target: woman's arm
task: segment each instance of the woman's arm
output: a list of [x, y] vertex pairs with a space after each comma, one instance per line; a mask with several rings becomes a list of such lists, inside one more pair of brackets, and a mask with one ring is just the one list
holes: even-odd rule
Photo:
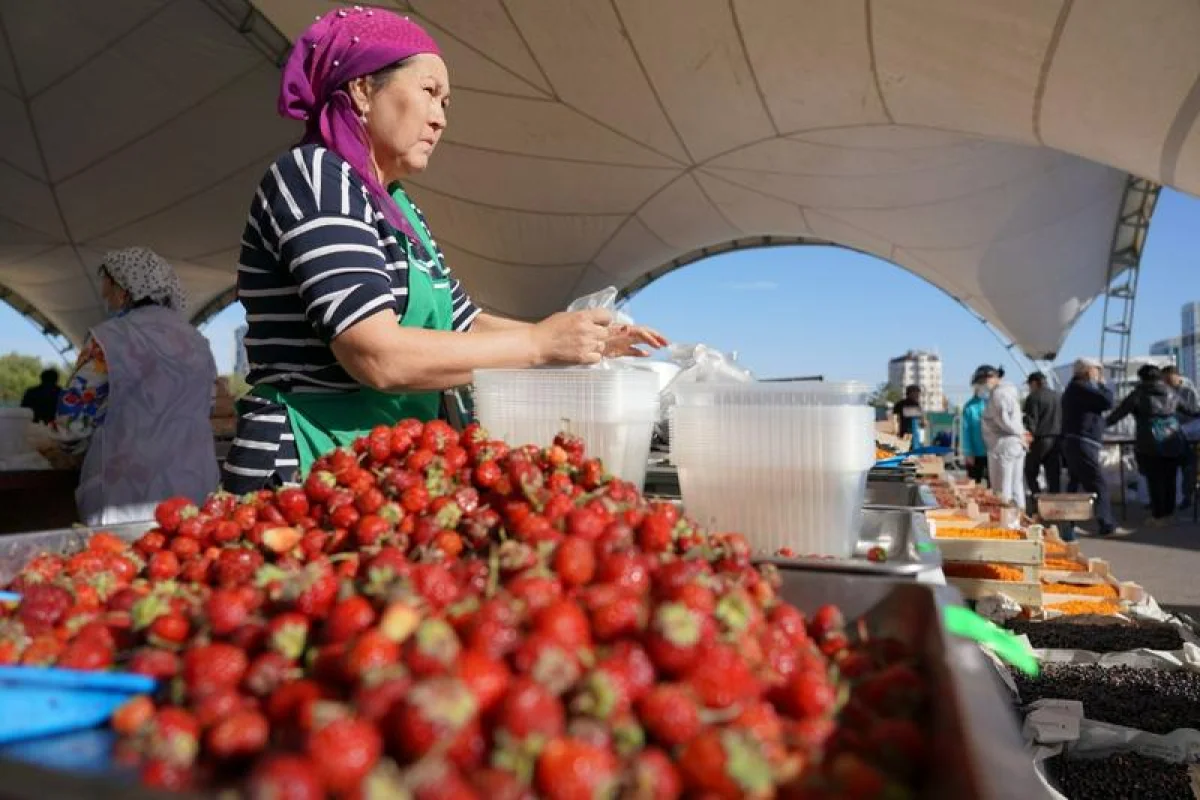
[[521, 330], [527, 330], [533, 327], [532, 323], [502, 317], [485, 312], [481, 312], [475, 318], [468, 332], [473, 333], [491, 334], [504, 331]]
[[612, 314], [602, 310], [558, 313], [537, 324], [469, 334], [402, 327], [396, 324], [394, 312], [388, 309], [372, 315], [355, 324], [332, 341], [331, 348], [338, 361], [356, 381], [375, 389], [388, 392], [427, 391], [453, 388], [470, 382], [472, 370], [484, 368], [523, 368], [556, 363], [585, 364], [599, 362], [605, 345]]
[[[666, 346], [668, 342], [664, 336], [655, 330], [645, 326], [633, 325], [612, 325], [610, 329], [609, 337], [604, 353], [604, 357], [618, 357], [625, 356], [644, 357], [649, 355], [641, 346], [646, 346], [656, 349]], [[489, 334], [507, 331], [528, 330], [533, 324], [482, 312], [476, 317], [470, 329], [470, 333], [482, 333]]]
[[89, 337], [81, 349], [74, 368], [59, 399], [54, 426], [63, 449], [69, 452], [80, 453], [85, 451], [95, 430], [103, 421], [106, 413], [109, 390], [108, 372], [105, 354], [99, 342]]

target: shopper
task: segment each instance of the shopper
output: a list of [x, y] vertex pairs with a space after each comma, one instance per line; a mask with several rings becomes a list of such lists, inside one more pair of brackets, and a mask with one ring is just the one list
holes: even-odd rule
[[55, 369], [50, 368], [43, 371], [40, 375], [40, 383], [36, 386], [28, 388], [23, 394], [21, 406], [30, 409], [33, 413], [33, 422], [38, 423], [49, 423], [54, 420], [59, 396], [62, 392], [59, 383], [60, 373]]
[[920, 386], [910, 384], [905, 391], [905, 397], [893, 406], [893, 414], [896, 427], [896, 436], [910, 436], [912, 448], [920, 446], [920, 430], [928, 427], [921, 404], [922, 390]]
[[1035, 498], [1040, 493], [1039, 474], [1044, 467], [1046, 477], [1046, 490], [1054, 495], [1061, 491], [1061, 479], [1062, 463], [1060, 443], [1061, 425], [1061, 403], [1059, 394], [1049, 387], [1045, 375], [1041, 372], [1034, 372], [1027, 377], [1029, 393], [1025, 400], [1023, 409], [1025, 426], [1030, 435], [1028, 452], [1025, 459], [1025, 479], [1028, 492]]
[[[1195, 444], [1189, 441], [1190, 446], [1186, 449], [1182, 469], [1182, 487], [1180, 509], [1189, 509], [1194, 501], [1197, 478], [1197, 453]], [[1167, 366], [1162, 369], [1165, 382], [1179, 395], [1182, 405], [1191, 406], [1200, 404], [1200, 397], [1194, 384], [1174, 366]], [[1190, 417], [1180, 421], [1186, 426], [1190, 423], [1200, 419], [1200, 417]]]
[[973, 480], [982, 483], [988, 481], [988, 464], [987, 449], [982, 430], [982, 417], [987, 404], [987, 386], [977, 383], [973, 388], [973, 395], [962, 408], [962, 420], [961, 448], [969, 477]]
[[218, 470], [210, 419], [212, 386], [217, 374], [209, 343], [187, 319], [185, 294], [171, 265], [150, 250], [135, 247], [106, 253], [100, 272], [102, 294], [114, 316], [91, 329], [59, 401], [55, 426], [66, 449], [77, 454], [85, 452], [76, 501], [81, 520], [91, 526], [153, 520], [156, 504], [173, 496], [185, 496], [199, 502], [218, 486]]
[[359, 7], [330, 10], [300, 35], [283, 69], [278, 112], [305, 125], [301, 144], [280, 155], [266, 171], [251, 201], [240, 257], [237, 294], [247, 311], [251, 393], [240, 402], [237, 437], [224, 465], [224, 487], [239, 494], [290, 481], [307, 472], [318, 453], [349, 444], [375, 426], [408, 417], [427, 421], [444, 416], [443, 392], [466, 385], [477, 368], [596, 363], [605, 356], [645, 356], [642, 346], [663, 347], [664, 337], [644, 327], [614, 325], [611, 313], [601, 309], [555, 314], [534, 325], [481, 312], [449, 270], [425, 220], [402, 183], [424, 171], [446, 128], [451, 80], [437, 44], [417, 23], [382, 8]]
[[1102, 366], [1097, 360], [1081, 358], [1073, 364], [1073, 378], [1064, 391], [1062, 398], [1062, 450], [1068, 473], [1068, 492], [1080, 491], [1094, 495], [1098, 535], [1107, 536], [1118, 530], [1112, 514], [1109, 488], [1102, 473], [1101, 456], [1105, 424], [1104, 416], [1113, 406], [1113, 393], [1104, 383]]
[[972, 383], [984, 385], [988, 391], [988, 402], [982, 418], [982, 430], [988, 453], [988, 463], [992, 490], [1005, 502], [1024, 509], [1025, 499], [1023, 471], [1027, 445], [1027, 436], [1022, 420], [1020, 395], [1015, 385], [1002, 381], [1004, 370], [983, 364], [975, 372]]
[[1138, 370], [1139, 382], [1120, 404], [1107, 418], [1106, 423], [1111, 426], [1132, 414], [1136, 422], [1135, 453], [1142, 471], [1146, 478], [1151, 499], [1152, 525], [1163, 525], [1175, 510], [1178, 473], [1183, 464], [1188, 444], [1183, 432], [1180, 417], [1200, 415], [1194, 399], [1185, 402], [1164, 380], [1160, 369], [1152, 365], [1145, 365]]

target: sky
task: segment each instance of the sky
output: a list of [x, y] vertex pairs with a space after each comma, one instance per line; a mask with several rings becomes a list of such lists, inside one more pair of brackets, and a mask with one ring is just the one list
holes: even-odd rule
[[[636, 295], [624, 309], [638, 322], [656, 327], [674, 341], [700, 343], [725, 351], [737, 351], [739, 361], [761, 378], [821, 374], [828, 380], [858, 380], [876, 384], [887, 380], [887, 360], [911, 349], [930, 350], [941, 354], [946, 387], [964, 386], [979, 363], [1003, 364], [1011, 374], [1020, 375], [1029, 362], [1012, 358], [992, 330], [933, 285], [885, 261], [840, 248], [804, 246], [741, 251], [712, 257], [662, 277]], [[1145, 354], [1153, 341], [1179, 335], [1181, 305], [1200, 298], [1200, 199], [1164, 189], [1153, 218], [1143, 259], [1134, 319], [1133, 354]], [[0, 302], [0, 353], [18, 351], [51, 360], [62, 358], [28, 321]], [[236, 303], [203, 326], [222, 374], [231, 371], [234, 358], [234, 331], [245, 317]], [[1082, 355], [1098, 355], [1103, 301], [1095, 303], [1077, 322], [1060, 352], [1060, 364]]]

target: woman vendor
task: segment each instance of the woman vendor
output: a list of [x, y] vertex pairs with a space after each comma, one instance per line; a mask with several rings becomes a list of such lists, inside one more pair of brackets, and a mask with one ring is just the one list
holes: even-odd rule
[[178, 495], [200, 501], [217, 486], [219, 477], [210, 422], [211, 392], [217, 372], [208, 342], [185, 318], [186, 300], [173, 267], [150, 250], [134, 247], [105, 254], [100, 271], [102, 294], [114, 317], [92, 328], [59, 401], [55, 429], [66, 450], [84, 455], [76, 498], [80, 519], [90, 527], [153, 519], [156, 503]]
[[450, 92], [447, 69], [432, 38], [414, 22], [378, 8], [343, 8], [320, 17], [296, 43], [283, 72], [279, 108], [282, 115], [307, 123], [302, 143], [277, 159], [263, 178], [251, 204], [239, 263], [238, 296], [247, 313], [246, 346], [253, 392], [241, 402], [237, 436], [225, 462], [224, 487], [238, 494], [295, 480], [323, 451], [349, 443], [375, 426], [410, 417], [429, 420], [440, 416], [443, 391], [469, 383], [474, 369], [594, 363], [604, 356], [646, 355], [640, 346], [661, 347], [666, 340], [647, 328], [613, 325], [609, 311], [595, 310], [556, 314], [533, 325], [480, 312], [451, 274], [423, 216], [398, 182], [423, 170], [446, 127]]

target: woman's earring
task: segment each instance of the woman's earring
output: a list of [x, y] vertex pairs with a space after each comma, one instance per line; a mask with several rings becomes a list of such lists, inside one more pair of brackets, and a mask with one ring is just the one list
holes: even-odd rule
[[367, 123], [367, 114], [365, 110], [360, 112], [358, 116], [360, 123], [365, 127]]

